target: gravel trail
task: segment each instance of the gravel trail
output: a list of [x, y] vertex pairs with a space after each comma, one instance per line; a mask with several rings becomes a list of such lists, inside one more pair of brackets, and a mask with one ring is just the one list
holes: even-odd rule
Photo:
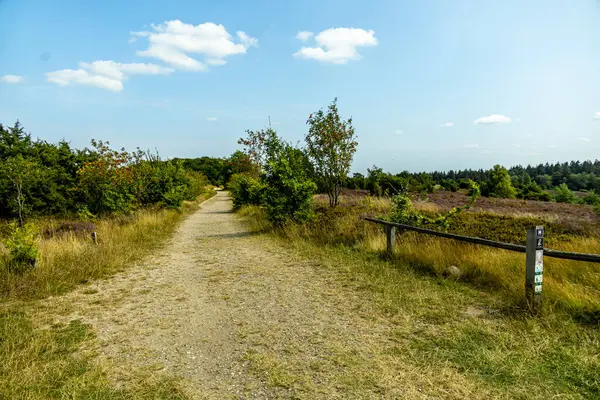
[[228, 192], [219, 192], [216, 196], [204, 203], [199, 211], [187, 217], [170, 240], [158, 251], [142, 263], [110, 279], [93, 283], [65, 296], [52, 299], [52, 308], [59, 307], [62, 318], [69, 320], [79, 319], [91, 326], [97, 336], [92, 350], [116, 384], [126, 383], [132, 371], [144, 371], [149, 374], [165, 374], [179, 378], [191, 398], [225, 399], [230, 398], [379, 398], [420, 397], [416, 387], [403, 388], [404, 373], [397, 371], [392, 375], [382, 367], [386, 362], [386, 342], [390, 328], [389, 322], [375, 318], [359, 297], [366, 295], [337, 279], [332, 269], [323, 267], [290, 250], [268, 236], [251, 233], [232, 211], [232, 204]]

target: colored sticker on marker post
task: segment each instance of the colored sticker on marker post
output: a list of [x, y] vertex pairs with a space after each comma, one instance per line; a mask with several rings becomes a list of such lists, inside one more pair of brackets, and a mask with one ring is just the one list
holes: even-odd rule
[[535, 284], [541, 284], [543, 280], [543, 275], [539, 274], [540, 275], [535, 275]]
[[536, 241], [536, 248], [539, 249], [543, 249], [543, 245], [544, 239], [542, 238], [537, 238]]
[[541, 293], [542, 291], [542, 285], [540, 284], [538, 285], [536, 285], [534, 291], [536, 293]]
[[543, 229], [537, 229], [537, 237], [543, 237]]
[[543, 270], [543, 250], [537, 250], [536, 253], [535, 268], [535, 272], [537, 273], [541, 273]]
[[543, 274], [543, 265], [538, 266], [537, 264], [535, 268], [535, 273], [536, 275], [540, 275]]

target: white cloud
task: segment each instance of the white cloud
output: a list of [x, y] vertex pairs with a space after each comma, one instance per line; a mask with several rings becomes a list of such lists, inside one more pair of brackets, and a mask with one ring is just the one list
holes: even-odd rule
[[63, 86], [75, 84], [89, 85], [113, 91], [123, 91], [123, 85], [120, 80], [103, 76], [91, 74], [84, 70], [80, 69], [76, 70], [69, 69], [60, 70], [46, 73], [47, 81]]
[[246, 46], [246, 48], [253, 47], [258, 47], [258, 39], [255, 38], [250, 36], [244, 32], [242, 31], [237, 31], [236, 34], [241, 42], [242, 44]]
[[600, 120], [600, 112], [596, 112], [594, 116], [594, 119], [599, 120]]
[[217, 117], [207, 117], [207, 121], [208, 121], [212, 122], [217, 121]]
[[24, 81], [24, 77], [22, 76], [12, 75], [8, 74], [10, 75], [5, 75], [1, 77], [0, 78], [0, 82], [10, 84], [16, 84], [23, 83]]
[[90, 64], [84, 62], [80, 63], [80, 67], [96, 75], [100, 75], [116, 79], [121, 81], [124, 80], [126, 75], [163, 75], [172, 73], [175, 70], [154, 64], [134, 63], [123, 64], [112, 61], [96, 61]]
[[440, 125], [440, 127], [446, 128], [453, 127], [454, 123], [452, 122], [445, 122]]
[[305, 31], [300, 31], [302, 32], [298, 32], [298, 33], [296, 36], [297, 39], [304, 42], [314, 36], [313, 32]]
[[559, 146], [552, 144], [547, 145], [548, 148], [556, 148]]
[[75, 70], [69, 69], [60, 70], [46, 73], [47, 81], [63, 86], [74, 84], [78, 84], [89, 85], [113, 91], [119, 91], [123, 90], [123, 81], [130, 75], [162, 75], [169, 74], [175, 70], [154, 64], [135, 63], [123, 64], [109, 60], [102, 60], [90, 63], [80, 62], [80, 69]]
[[512, 147], [519, 148], [521, 147], [521, 144], [516, 143], [512, 145], [514, 146]]
[[473, 120], [473, 125], [484, 124], [507, 124], [511, 122], [510, 118], [506, 116], [498, 114], [493, 114], [488, 116], [479, 118], [474, 121]]
[[479, 148], [479, 144], [466, 144], [462, 147], [467, 148]]
[[590, 142], [591, 140], [591, 139], [583, 137], [582, 137], [578, 139], [579, 141]]
[[297, 58], [312, 59], [323, 62], [337, 64], [345, 64], [350, 60], [358, 60], [362, 58], [357, 51], [358, 47], [378, 45], [378, 40], [374, 37], [375, 32], [372, 30], [366, 30], [354, 28], [331, 28], [320, 32], [314, 39], [318, 47], [303, 47], [293, 55]]
[[[207, 70], [207, 65], [222, 65], [226, 63], [226, 58], [233, 55], [246, 53], [249, 47], [258, 46], [258, 40], [241, 31], [236, 32], [238, 42], [236, 43], [223, 25], [219, 25], [209, 22], [197, 25], [183, 23], [179, 20], [171, 20], [159, 25], [152, 25], [152, 31], [136, 32], [130, 33], [135, 37], [146, 37], [150, 43], [148, 49], [135, 53], [140, 56], [156, 58], [165, 62], [178, 69], [197, 71]], [[189, 55], [197, 54], [202, 57], [202, 62]]]
[[400, 135], [404, 134], [404, 131], [400, 129], [397, 129], [395, 132], [396, 135]]

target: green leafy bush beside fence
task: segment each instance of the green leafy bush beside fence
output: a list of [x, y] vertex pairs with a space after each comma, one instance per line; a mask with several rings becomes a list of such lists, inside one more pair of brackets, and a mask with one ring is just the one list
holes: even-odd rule
[[281, 224], [288, 220], [303, 222], [309, 220], [312, 216], [312, 197], [318, 187], [309, 177], [309, 170], [305, 167], [309, 162], [304, 152], [279, 138], [274, 130], [269, 129], [264, 131], [251, 132], [260, 143], [260, 148], [251, 154], [260, 152], [262, 164], [253, 169], [261, 172], [249, 172], [233, 175], [228, 184], [230, 190], [232, 194], [235, 209], [245, 205], [259, 205], [265, 208], [267, 217], [272, 223]]

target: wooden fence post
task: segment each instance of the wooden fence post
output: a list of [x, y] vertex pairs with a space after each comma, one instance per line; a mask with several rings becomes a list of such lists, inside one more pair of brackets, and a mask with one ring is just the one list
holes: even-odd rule
[[95, 231], [91, 233], [91, 236], [93, 243], [97, 245], [98, 244], [97, 239], [97, 234]]
[[526, 283], [525, 285], [527, 302], [534, 312], [541, 310], [542, 298], [543, 266], [544, 226], [537, 226], [527, 230], [526, 261]]
[[387, 252], [390, 256], [394, 254], [394, 250], [396, 238], [396, 227], [389, 225], [385, 225], [385, 229], [387, 240]]

